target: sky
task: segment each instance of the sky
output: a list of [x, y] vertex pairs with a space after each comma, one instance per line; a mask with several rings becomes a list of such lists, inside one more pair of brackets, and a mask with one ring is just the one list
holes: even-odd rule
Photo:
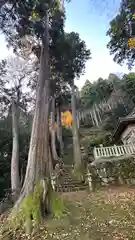
[[[106, 33], [109, 27], [109, 21], [117, 14], [119, 7], [119, 0], [79, 0], [72, 0], [70, 3], [66, 4], [67, 19], [66, 20], [66, 32], [75, 31], [80, 34], [81, 39], [85, 40], [87, 46], [91, 51], [91, 55], [92, 59], [87, 62], [86, 67], [86, 71], [85, 75], [75, 82], [80, 87], [78, 88], [82, 87], [86, 79], [93, 81], [97, 80], [99, 77], [106, 78], [108, 77], [110, 73], [129, 73], [128, 69], [125, 65], [121, 67], [120, 65], [116, 64], [113, 60], [113, 56], [110, 56], [109, 51], [106, 46], [109, 41], [109, 37], [106, 36]], [[102, 3], [99, 6], [98, 2]], [[109, 5], [108, 7], [107, 2]]]
[[[106, 36], [106, 32], [109, 26], [109, 22], [114, 16], [118, 12], [119, 4], [119, 0], [73, 0], [69, 3], [65, 3], [66, 11], [66, 19], [65, 30], [68, 32], [74, 31], [80, 34], [81, 39], [85, 41], [87, 46], [90, 50], [92, 59], [89, 60], [86, 65], [86, 70], [84, 75], [79, 78], [81, 79], [76, 80], [76, 84], [80, 89], [88, 78], [91, 81], [95, 81], [100, 77], [107, 78], [110, 73], [128, 73], [128, 69], [126, 65], [121, 66], [117, 64], [113, 61], [113, 56], [110, 56], [109, 51], [106, 46], [110, 38]], [[4, 36], [0, 35], [0, 59], [7, 57], [11, 52], [6, 47], [6, 42]], [[100, 2], [102, 4], [97, 4]], [[109, 6], [106, 4], [109, 3]], [[111, 1], [111, 6], [110, 4]]]

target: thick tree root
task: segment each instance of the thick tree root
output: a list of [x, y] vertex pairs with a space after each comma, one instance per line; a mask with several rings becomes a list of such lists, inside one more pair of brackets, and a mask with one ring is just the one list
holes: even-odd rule
[[8, 218], [2, 228], [3, 228], [3, 233], [5, 234], [17, 231], [17, 229], [24, 229], [27, 234], [31, 234], [33, 230], [43, 223], [46, 214], [52, 214], [52, 216], [56, 217], [60, 217], [65, 211], [65, 205], [62, 199], [53, 191], [49, 181], [46, 179], [42, 179], [35, 187], [33, 192], [27, 195], [23, 192], [8, 217]]

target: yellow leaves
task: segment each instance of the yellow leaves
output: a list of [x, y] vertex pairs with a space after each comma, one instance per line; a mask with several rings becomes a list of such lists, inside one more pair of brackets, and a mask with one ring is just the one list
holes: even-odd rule
[[72, 121], [72, 115], [70, 111], [66, 111], [61, 113], [61, 117], [62, 125], [66, 127], [71, 127]]
[[39, 15], [37, 12], [33, 11], [32, 14], [32, 18], [36, 19], [41, 17]]
[[[72, 123], [72, 115], [70, 111], [64, 111], [66, 112], [62, 112], [61, 115], [61, 120], [62, 126], [67, 127], [71, 127]], [[57, 129], [57, 124], [55, 121], [55, 132]], [[51, 122], [49, 119], [49, 126], [51, 129]]]
[[135, 19], [135, 12], [132, 16], [132, 19]]
[[128, 43], [128, 47], [131, 48], [135, 48], [135, 38], [129, 38]]
[[29, 19], [30, 20], [35, 20], [35, 21], [40, 19], [40, 17], [39, 13], [34, 10], [33, 10]]

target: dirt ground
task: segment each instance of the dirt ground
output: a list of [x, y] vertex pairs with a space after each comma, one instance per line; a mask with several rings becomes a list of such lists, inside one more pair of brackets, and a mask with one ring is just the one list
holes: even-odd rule
[[[65, 193], [60, 196], [66, 200], [66, 211], [63, 217], [55, 219], [48, 219], [40, 229], [36, 232], [29, 238], [30, 240], [46, 239], [51, 240], [55, 239], [64, 240], [120, 240], [135, 240], [135, 188], [120, 187], [116, 188], [110, 188], [93, 193], [89, 194], [85, 191], [72, 193]], [[20, 231], [14, 239], [28, 239], [25, 235]]]

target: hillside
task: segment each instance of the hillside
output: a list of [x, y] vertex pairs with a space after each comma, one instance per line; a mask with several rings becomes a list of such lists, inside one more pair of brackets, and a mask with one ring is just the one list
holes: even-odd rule
[[[134, 106], [134, 88], [135, 90], [134, 81], [135, 77], [134, 73], [130, 73], [132, 74], [124, 75], [121, 80], [114, 74], [110, 74], [110, 76], [106, 79], [99, 78], [96, 82], [91, 82], [87, 80], [81, 90], [80, 95], [81, 97], [80, 104], [78, 107], [79, 114], [81, 121], [83, 124], [87, 124], [88, 122], [93, 126], [100, 127], [98, 126], [104, 125], [108, 125], [108, 121], [109, 122], [109, 128], [111, 129], [115, 129], [116, 125], [117, 122], [119, 117], [122, 117], [128, 114], [133, 110]], [[113, 123], [111, 125], [110, 122], [111, 122]]]
[[[95, 146], [99, 146], [101, 144], [106, 145], [106, 146], [111, 144], [112, 140], [112, 136], [110, 132], [105, 130], [101, 127], [88, 127], [80, 126], [79, 132], [80, 134], [80, 143], [82, 154], [82, 158], [87, 158], [88, 161], [92, 159], [93, 157], [93, 149]], [[64, 150], [64, 163], [67, 164], [73, 164], [73, 143], [71, 130], [68, 130], [66, 134], [67, 134], [66, 139]]]

